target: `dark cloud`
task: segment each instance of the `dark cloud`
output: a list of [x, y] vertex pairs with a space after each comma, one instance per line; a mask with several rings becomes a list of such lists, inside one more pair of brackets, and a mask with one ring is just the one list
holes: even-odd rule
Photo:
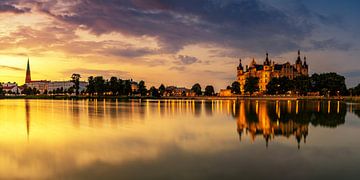
[[107, 49], [104, 54], [110, 54], [115, 56], [119, 56], [123, 57], [132, 58], [140, 57], [153, 54], [156, 54], [157, 52], [158, 51], [147, 48], [126, 48], [124, 49], [116, 48], [114, 49]]
[[178, 60], [177, 64], [186, 65], [190, 65], [196, 63], [201, 62], [198, 58], [191, 56], [183, 55], [179, 55], [179, 56], [175, 58]]
[[5, 70], [20, 71], [25, 71], [25, 69], [11, 66], [1, 65], [0, 64], [0, 69]]
[[87, 0], [68, 8], [68, 10], [74, 14], [59, 13], [54, 7], [48, 4], [39, 5], [39, 9], [48, 14], [62, 21], [87, 28], [96, 34], [101, 34], [116, 31], [124, 34], [136, 36], [147, 36], [156, 37], [159, 41], [163, 51], [172, 52], [176, 52], [188, 44], [205, 43], [215, 44], [227, 47], [241, 48], [256, 52], [261, 52], [268, 49], [274, 52], [283, 52], [289, 50], [297, 49], [301, 41], [311, 33], [312, 29], [312, 24], [307, 19], [290, 16], [282, 11], [257, 0], [229, 0], [225, 1], [213, 0], [180, 1], [174, 0], [156, 0], [152, 1], [144, 0], [127, 0], [119, 1], [111, 0], [107, 1]]
[[113, 76], [122, 78], [123, 77], [127, 77], [129, 76], [129, 72], [125, 71], [117, 70], [107, 70], [89, 69], [81, 68], [78, 68], [74, 69], [70, 69], [63, 72], [64, 75], [69, 76], [74, 73], [78, 73], [80, 74], [85, 78], [89, 76], [103, 76], [107, 78], [111, 77]]
[[352, 46], [353, 48], [352, 44], [338, 41], [338, 40], [331, 38], [333, 39], [319, 40], [312, 40], [311, 43], [311, 49], [320, 50], [325, 50], [329, 49], [336, 50], [341, 50], [346, 51], [351, 50]]
[[0, 13], [4, 12], [9, 13], [13, 13], [17, 14], [29, 12], [31, 10], [28, 8], [18, 8], [12, 5], [6, 4], [1, 4], [5, 2], [3, 2], [1, 3], [0, 1]]

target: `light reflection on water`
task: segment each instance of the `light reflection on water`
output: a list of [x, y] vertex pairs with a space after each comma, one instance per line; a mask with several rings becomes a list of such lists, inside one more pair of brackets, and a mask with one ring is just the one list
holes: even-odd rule
[[114, 178], [135, 179], [152, 178], [173, 179], [196, 178], [204, 179], [233, 178], [260, 178], [279, 173], [285, 178], [339, 178], [345, 172], [349, 179], [359, 176], [356, 166], [360, 161], [360, 142], [355, 138], [360, 136], [360, 105], [353, 103], [346, 104], [338, 101], [239, 101], [223, 100], [205, 101], [183, 100], [104, 101], [38, 100], [0, 100], [0, 179], [85, 179]]

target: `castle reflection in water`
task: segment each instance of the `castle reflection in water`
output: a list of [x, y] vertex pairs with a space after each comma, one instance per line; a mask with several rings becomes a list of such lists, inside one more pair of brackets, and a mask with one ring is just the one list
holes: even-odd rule
[[262, 136], [266, 142], [267, 147], [269, 141], [279, 136], [290, 138], [290, 137], [294, 137], [298, 144], [299, 149], [301, 140], [305, 143], [309, 132], [309, 125], [333, 128], [345, 123], [346, 108], [346, 104], [337, 101], [333, 102], [329, 101], [315, 101], [311, 102], [305, 101], [275, 101], [271, 102], [261, 101], [242, 101], [236, 105], [234, 116], [237, 118], [237, 130], [241, 140], [244, 133], [250, 135], [252, 140], [255, 140], [257, 136]]

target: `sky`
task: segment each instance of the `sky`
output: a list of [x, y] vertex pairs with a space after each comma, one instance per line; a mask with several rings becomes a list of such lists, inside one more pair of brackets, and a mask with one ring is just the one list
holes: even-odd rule
[[101, 75], [107, 78], [113, 76], [125, 79], [144, 80], [147, 86], [172, 85], [191, 87], [195, 83], [199, 83], [203, 86], [214, 85], [216, 89], [224, 88], [236, 80], [236, 68], [240, 58], [248, 65], [254, 57], [259, 63], [264, 61], [266, 52], [270, 53], [268, 57], [278, 63], [290, 62], [294, 64], [299, 48], [302, 56], [306, 56], [311, 73], [336, 72], [346, 77], [347, 86], [352, 87], [360, 83], [360, 20], [360, 1], [354, 0], [339, 1], [335, 0], [105, 0], [1, 0], [0, 5], [0, 82], [16, 81], [20, 84], [24, 84], [26, 63], [29, 57], [33, 80], [69, 80], [73, 73], [80, 73], [84, 81], [89, 76]]

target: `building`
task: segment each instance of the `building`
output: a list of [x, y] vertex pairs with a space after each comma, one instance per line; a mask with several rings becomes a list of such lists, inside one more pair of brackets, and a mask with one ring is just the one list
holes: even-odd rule
[[225, 97], [228, 96], [233, 96], [232, 91], [231, 93], [231, 89], [220, 89], [219, 96]]
[[31, 81], [31, 74], [30, 70], [29, 57], [27, 63], [26, 75], [25, 79], [25, 83], [30, 83]]
[[191, 91], [191, 90], [184, 87], [169, 86], [165, 88], [164, 96], [195, 96], [195, 93]]
[[3, 91], [8, 94], [21, 94], [22, 90], [16, 83], [12, 83], [8, 82], [9, 83], [5, 83], [1, 84], [2, 88]]
[[[47, 91], [49, 92], [52, 91], [59, 89], [66, 91], [70, 88], [74, 86], [74, 83], [69, 80], [70, 81], [53, 81], [41, 80], [35, 81], [31, 79], [31, 75], [29, 59], [28, 58], [27, 65], [25, 83], [26, 87], [33, 88], [35, 88], [41, 92], [39, 93], [43, 93]], [[86, 86], [88, 85], [88, 82], [82, 81], [80, 81], [79, 87], [79, 92], [86, 90]]]
[[266, 92], [266, 86], [272, 78], [287, 77], [290, 79], [294, 79], [296, 77], [304, 75], [304, 76], [308, 76], [308, 65], [306, 61], [306, 56], [302, 60], [300, 56], [300, 51], [299, 49], [297, 58], [294, 65], [287, 62], [282, 64], [278, 64], [273, 61], [269, 59], [268, 53], [266, 53], [266, 57], [263, 63], [259, 64], [253, 59], [249, 66], [244, 69], [242, 64], [241, 59], [237, 68], [237, 79], [240, 84], [240, 88], [242, 93], [244, 93], [244, 88], [247, 77], [259, 77], [259, 88], [260, 92]]

